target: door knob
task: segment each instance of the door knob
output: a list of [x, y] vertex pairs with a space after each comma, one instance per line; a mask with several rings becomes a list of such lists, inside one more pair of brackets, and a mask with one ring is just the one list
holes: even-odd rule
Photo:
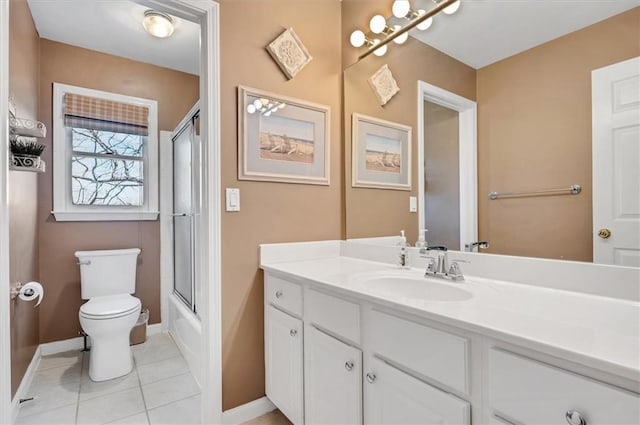
[[610, 229], [606, 228], [603, 228], [598, 231], [598, 236], [603, 239], [606, 239], [610, 237], [612, 233]]
[[573, 425], [586, 425], [586, 421], [582, 415], [578, 411], [572, 410], [570, 410], [565, 413], [565, 418], [568, 424]]

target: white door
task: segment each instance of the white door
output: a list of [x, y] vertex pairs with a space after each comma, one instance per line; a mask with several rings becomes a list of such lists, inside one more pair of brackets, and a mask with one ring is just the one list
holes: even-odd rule
[[307, 325], [305, 332], [305, 422], [310, 425], [323, 424], [343, 424], [356, 425], [362, 423], [362, 352], [358, 349], [348, 345], [328, 335], [312, 326]]
[[454, 425], [470, 424], [470, 407], [469, 403], [442, 391], [411, 376], [393, 367], [374, 357], [365, 370], [364, 413], [364, 424], [393, 424], [397, 425], [412, 424], [429, 425], [433, 424], [444, 425]]
[[292, 423], [297, 425], [303, 423], [303, 336], [302, 321], [278, 310], [272, 306], [268, 306], [266, 311], [265, 334], [266, 392], [269, 398], [284, 414]]
[[600, 263], [640, 267], [640, 57], [592, 71], [592, 105], [593, 205], [593, 245], [594, 263]]

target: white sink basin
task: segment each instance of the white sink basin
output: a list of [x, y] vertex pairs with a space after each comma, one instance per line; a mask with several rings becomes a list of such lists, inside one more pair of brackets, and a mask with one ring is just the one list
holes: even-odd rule
[[372, 275], [365, 277], [359, 277], [356, 281], [359, 286], [380, 296], [387, 297], [399, 297], [411, 299], [416, 299], [428, 301], [442, 301], [446, 302], [459, 301], [464, 301], [473, 297], [470, 291], [454, 286], [459, 284], [446, 282], [440, 283], [426, 278], [413, 275], [403, 275], [399, 273], [398, 274]]

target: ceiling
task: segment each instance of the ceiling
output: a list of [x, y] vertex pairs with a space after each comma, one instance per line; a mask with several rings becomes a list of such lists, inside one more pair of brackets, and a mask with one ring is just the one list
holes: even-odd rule
[[[640, 0], [463, 0], [459, 9], [454, 15], [437, 14], [432, 25], [427, 31], [411, 30], [410, 35], [474, 68], [480, 68], [615, 15], [640, 5]], [[423, 8], [427, 10], [433, 7], [433, 0], [413, 0], [412, 5], [413, 9]]]
[[[480, 68], [523, 51], [640, 5], [640, 0], [463, 0], [460, 9], [453, 15], [438, 14], [434, 19], [433, 25], [426, 31], [413, 30], [410, 35], [474, 68]], [[36, 27], [41, 37], [60, 42], [194, 74], [199, 74], [199, 25], [175, 17], [175, 33], [167, 39], [158, 39], [147, 34], [142, 27], [141, 20], [146, 7], [127, 0], [28, 0]], [[433, 0], [412, 0], [412, 8], [433, 8]]]
[[193, 74], [199, 74], [199, 43], [200, 25], [173, 16], [175, 29], [172, 37], [160, 39], [147, 34], [142, 26], [142, 18], [145, 11], [150, 8], [125, 0], [27, 0], [38, 32], [42, 38], [131, 59]]

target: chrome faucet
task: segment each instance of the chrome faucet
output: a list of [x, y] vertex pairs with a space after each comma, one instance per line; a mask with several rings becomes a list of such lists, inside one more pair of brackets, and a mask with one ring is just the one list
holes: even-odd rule
[[485, 249], [489, 247], [489, 245], [488, 241], [477, 241], [467, 244], [465, 244], [465, 248], [470, 252], [474, 252], [475, 248], [480, 248]]
[[457, 282], [461, 282], [464, 281], [464, 277], [460, 269], [458, 262], [463, 260], [459, 260], [453, 261], [449, 266], [448, 255], [447, 256], [448, 250], [446, 246], [432, 246], [425, 249], [428, 251], [439, 251], [436, 258], [428, 256], [426, 257], [430, 259], [425, 272], [425, 277], [433, 277], [445, 279]]

